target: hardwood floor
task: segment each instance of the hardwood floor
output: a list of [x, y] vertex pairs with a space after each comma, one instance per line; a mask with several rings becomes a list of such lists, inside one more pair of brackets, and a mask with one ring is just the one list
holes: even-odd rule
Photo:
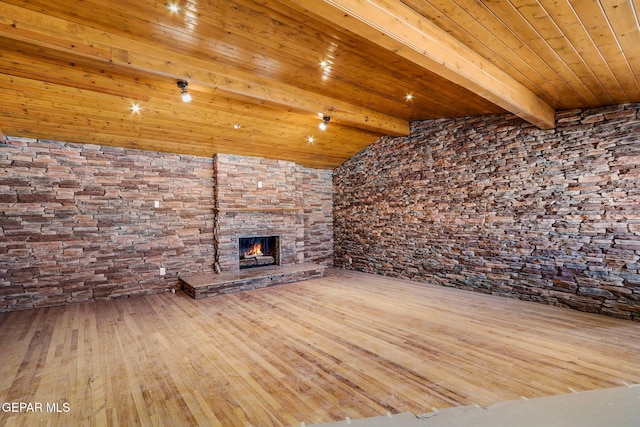
[[[112, 426], [157, 425], [288, 426], [376, 416], [400, 412], [422, 413], [455, 405], [487, 405], [501, 401], [640, 383], [640, 323], [468, 292], [328, 268], [325, 278], [194, 301], [183, 293], [159, 295], [0, 314], [0, 405], [0, 425], [107, 425]], [[5, 412], [11, 402], [42, 403], [42, 412]], [[58, 413], [47, 412], [46, 404], [58, 403]]]

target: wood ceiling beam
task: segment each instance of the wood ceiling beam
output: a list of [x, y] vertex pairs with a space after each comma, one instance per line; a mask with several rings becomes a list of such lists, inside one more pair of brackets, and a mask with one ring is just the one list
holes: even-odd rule
[[555, 112], [553, 108], [509, 75], [441, 29], [424, 17], [398, 0], [296, 0], [292, 7], [312, 13], [329, 21], [334, 25], [363, 37], [411, 61], [436, 74], [465, 88], [533, 124], [543, 129], [549, 129], [555, 127]]
[[71, 22], [7, 3], [0, 2], [0, 34], [7, 38], [65, 52], [108, 63], [113, 63], [152, 75], [182, 80], [245, 97], [249, 97], [257, 104], [271, 103], [286, 108], [313, 114], [331, 112], [332, 121], [357, 128], [389, 135], [409, 135], [409, 125], [407, 121], [285, 84], [171, 50], [139, 42], [129, 38], [95, 29], [85, 25]]

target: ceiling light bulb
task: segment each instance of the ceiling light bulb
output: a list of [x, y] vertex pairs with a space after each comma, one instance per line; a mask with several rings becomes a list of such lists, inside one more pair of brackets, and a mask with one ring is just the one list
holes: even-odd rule
[[407, 94], [405, 97], [405, 98], [407, 101], [411, 101], [413, 98], [413, 94]]
[[192, 99], [191, 95], [188, 92], [188, 82], [181, 80], [177, 80], [177, 85], [180, 89], [181, 97], [183, 102], [190, 102]]
[[130, 108], [132, 112], [137, 114], [138, 113], [140, 112], [141, 108], [139, 104], [132, 104]]
[[323, 120], [319, 125], [319, 129], [324, 131], [325, 130], [326, 130], [329, 120], [330, 122], [330, 118], [329, 116], [325, 116], [324, 115]]
[[307, 138], [307, 142], [310, 144], [314, 144], [313, 143], [315, 140], [316, 139], [312, 136], [310, 136]]
[[236, 130], [241, 128], [241, 125], [237, 123], [233, 125], [233, 128], [236, 129]]

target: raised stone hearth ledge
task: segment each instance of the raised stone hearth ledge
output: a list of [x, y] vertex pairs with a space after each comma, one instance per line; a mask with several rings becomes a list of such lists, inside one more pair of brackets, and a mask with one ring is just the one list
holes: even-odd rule
[[325, 266], [313, 263], [302, 263], [288, 266], [272, 266], [252, 268], [235, 272], [217, 274], [213, 273], [203, 273], [180, 277], [185, 292], [193, 298], [198, 299], [217, 295], [261, 288], [270, 286], [323, 277]]

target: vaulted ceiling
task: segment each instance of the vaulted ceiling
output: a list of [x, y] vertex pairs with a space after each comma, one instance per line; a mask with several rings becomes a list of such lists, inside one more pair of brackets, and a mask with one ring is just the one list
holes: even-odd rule
[[[169, 0], [10, 0], [0, 2], [0, 131], [6, 135], [128, 147], [209, 156], [219, 152], [291, 160], [310, 167], [333, 168], [383, 135], [407, 135], [410, 120], [510, 112], [542, 128], [554, 127], [553, 111], [640, 101], [640, 47], [639, 4], [633, 0]], [[193, 100], [183, 104], [176, 81], [185, 80]], [[323, 115], [331, 117], [326, 131], [317, 129]]]

